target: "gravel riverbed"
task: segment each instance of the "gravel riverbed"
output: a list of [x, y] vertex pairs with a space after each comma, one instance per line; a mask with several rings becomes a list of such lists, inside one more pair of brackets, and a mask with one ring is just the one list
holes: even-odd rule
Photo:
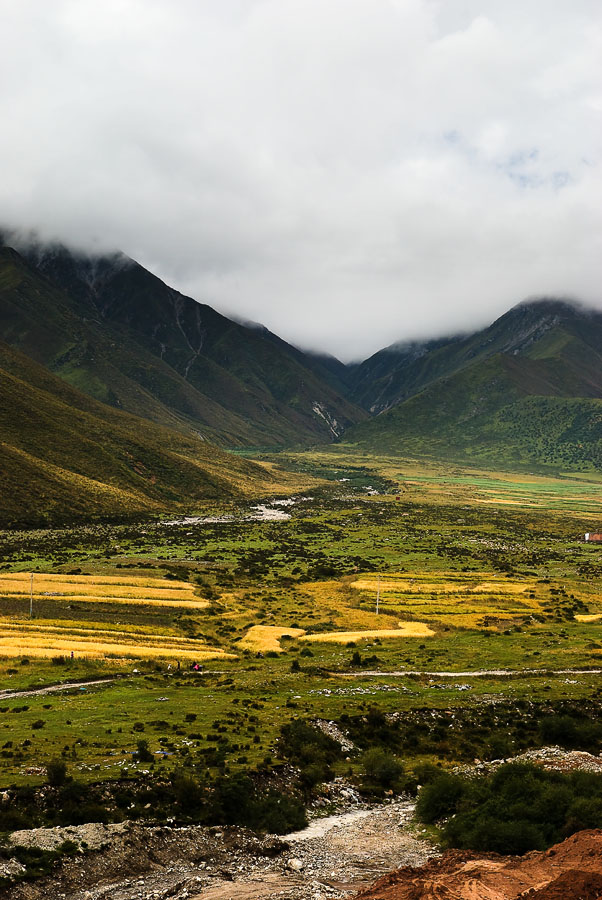
[[387, 804], [343, 810], [335, 815], [314, 819], [304, 831], [282, 837], [258, 837], [245, 829], [153, 826], [128, 823], [113, 826], [89, 825], [65, 829], [41, 829], [18, 833], [14, 842], [49, 848], [68, 838], [82, 846], [82, 852], [66, 859], [51, 880], [19, 884], [0, 892], [2, 900], [166, 900], [257, 900], [270, 897], [286, 900], [320, 900], [344, 898], [369, 885], [377, 877], [401, 865], [421, 865], [438, 853], [409, 827], [415, 805], [406, 799]]

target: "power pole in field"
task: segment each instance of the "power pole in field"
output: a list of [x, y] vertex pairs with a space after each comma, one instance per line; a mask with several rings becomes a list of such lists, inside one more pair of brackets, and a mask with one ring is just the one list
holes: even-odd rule
[[377, 586], [376, 607], [376, 614], [379, 614], [380, 592], [380, 574], [378, 574], [377, 579]]

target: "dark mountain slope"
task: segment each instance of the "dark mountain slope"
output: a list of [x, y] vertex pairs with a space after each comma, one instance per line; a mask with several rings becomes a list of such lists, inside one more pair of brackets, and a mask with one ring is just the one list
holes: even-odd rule
[[179, 508], [199, 500], [242, 495], [266, 490], [270, 479], [262, 467], [229, 454], [207, 443], [113, 409], [84, 395], [24, 355], [0, 342], [0, 524], [44, 524], [97, 516], [124, 517], [151, 511]]
[[[22, 282], [16, 287], [14, 272], [7, 277], [0, 268], [0, 323], [3, 329], [14, 319], [14, 290], [21, 294], [16, 304], [22, 313], [7, 339], [52, 368], [58, 374], [99, 399], [160, 422], [198, 430], [230, 444], [265, 445], [331, 439], [341, 434], [345, 427], [366, 416], [338, 393], [332, 371], [311, 355], [304, 354], [261, 327], [246, 327], [171, 289], [144, 268], [123, 256], [90, 257], [73, 253], [62, 247], [32, 246], [26, 251], [27, 261], [11, 258], [9, 268], [18, 269]], [[64, 314], [51, 333], [55, 340], [40, 340], [39, 322], [57, 317], [48, 308], [58, 306]], [[12, 279], [12, 295], [1, 287]]]
[[[426, 386], [372, 420], [349, 430], [344, 439], [375, 450], [452, 459], [488, 462], [502, 465], [602, 466], [602, 314], [558, 302], [544, 301], [516, 307], [482, 333], [432, 349], [413, 365], [414, 385], [426, 380]], [[443, 368], [443, 357], [451, 373], [437, 378], [434, 373]]]

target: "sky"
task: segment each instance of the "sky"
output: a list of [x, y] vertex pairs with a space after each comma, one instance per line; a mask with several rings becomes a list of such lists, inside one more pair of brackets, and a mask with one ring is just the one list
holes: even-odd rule
[[120, 249], [183, 292], [239, 319], [260, 322], [296, 345], [333, 353], [345, 361], [362, 358], [393, 342], [458, 332], [483, 326], [523, 299], [538, 296], [574, 297], [602, 309], [602, 6], [595, 0], [196, 0], [0, 0], [0, 225], [35, 230], [43, 237], [95, 252]]

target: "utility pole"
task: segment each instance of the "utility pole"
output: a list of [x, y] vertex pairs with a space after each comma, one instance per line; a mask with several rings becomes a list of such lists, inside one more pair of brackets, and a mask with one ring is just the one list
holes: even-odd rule
[[376, 614], [379, 614], [380, 591], [380, 574], [378, 574], [377, 579], [377, 586], [376, 607]]
[[34, 577], [33, 573], [30, 573], [30, 618], [33, 618], [33, 581]]

